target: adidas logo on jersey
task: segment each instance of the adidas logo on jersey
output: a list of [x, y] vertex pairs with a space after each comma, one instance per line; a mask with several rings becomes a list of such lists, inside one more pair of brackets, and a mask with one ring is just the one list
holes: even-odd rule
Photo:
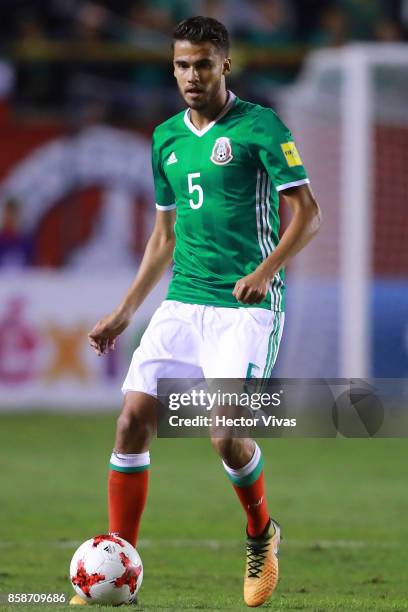
[[170, 155], [168, 159], [167, 160], [167, 165], [170, 165], [178, 162], [178, 160], [174, 151], [170, 154]]

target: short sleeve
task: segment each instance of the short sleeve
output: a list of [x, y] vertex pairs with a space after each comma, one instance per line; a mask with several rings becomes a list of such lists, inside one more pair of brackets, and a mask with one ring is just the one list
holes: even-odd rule
[[286, 126], [271, 109], [265, 109], [257, 115], [252, 131], [251, 142], [251, 152], [254, 157], [259, 160], [272, 180], [277, 191], [305, 184], [310, 182], [290, 130]]
[[176, 208], [174, 193], [163, 171], [160, 156], [160, 148], [157, 141], [156, 133], [154, 133], [152, 140], [152, 168], [154, 181], [154, 185], [156, 204], [156, 209], [166, 211]]

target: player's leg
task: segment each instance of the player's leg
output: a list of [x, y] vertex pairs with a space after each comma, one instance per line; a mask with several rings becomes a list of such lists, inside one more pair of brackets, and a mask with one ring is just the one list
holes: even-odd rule
[[147, 500], [150, 461], [150, 455], [149, 450], [150, 442], [156, 431], [156, 415], [157, 399], [145, 393], [130, 391], [126, 393], [122, 410], [117, 422], [115, 445], [110, 459], [108, 483], [109, 533], [116, 533], [135, 546], [142, 515]]
[[244, 438], [212, 437], [213, 447], [222, 459], [224, 467], [231, 481], [247, 517], [246, 565], [244, 579], [244, 601], [250, 607], [262, 605], [272, 594], [278, 582], [279, 570], [277, 555], [280, 541], [280, 527], [274, 520], [270, 518], [266, 502], [262, 455], [258, 446], [252, 439]]
[[[244, 599], [248, 606], [258, 606], [265, 602], [275, 589], [278, 579], [278, 562], [277, 555], [280, 539], [280, 529], [278, 524], [270, 518], [267, 505], [262, 454], [257, 444], [248, 438], [235, 438], [227, 435], [220, 435], [219, 430], [212, 438], [212, 444], [222, 459], [224, 466], [247, 517], [247, 544], [246, 567], [244, 582]], [[207, 324], [207, 348], [205, 352], [207, 358], [203, 368], [207, 378], [245, 379], [254, 376], [265, 379], [270, 377], [276, 358], [282, 333], [284, 318], [284, 314], [258, 309], [215, 309], [208, 311]]]
[[[112, 453], [109, 466], [108, 486], [109, 532], [117, 534], [135, 546], [141, 519], [147, 497], [150, 460], [149, 449], [150, 442], [156, 430], [156, 398], [140, 392], [127, 392], [124, 399], [123, 407], [117, 422], [114, 451]], [[70, 599], [70, 605], [87, 605], [86, 598], [76, 595]]]
[[247, 519], [247, 534], [251, 537], [257, 537], [262, 534], [269, 523], [270, 516], [268, 511], [264, 479], [263, 460], [259, 446], [252, 440], [248, 438], [232, 438], [212, 437], [211, 441], [214, 449], [222, 459], [223, 465], [246, 515]]
[[135, 546], [140, 523], [147, 496], [150, 460], [149, 447], [151, 439], [156, 434], [158, 409], [157, 390], [157, 379], [200, 378], [203, 374], [198, 364], [199, 344], [200, 338], [193, 325], [194, 317], [198, 318], [191, 305], [166, 300], [154, 314], [133, 356], [122, 390], [125, 395], [124, 405], [117, 422], [115, 445], [110, 461], [108, 494], [109, 500], [109, 530], [117, 533]]
[[[206, 308], [204, 320], [204, 359], [203, 368], [206, 378], [225, 379], [246, 379], [255, 375], [259, 378], [269, 378], [276, 359], [283, 328], [284, 318], [283, 313], [257, 308]], [[256, 537], [263, 532], [269, 520], [266, 496], [262, 453], [257, 444], [247, 438], [232, 438], [225, 430], [211, 435], [213, 446], [222, 459], [224, 467], [232, 483], [247, 516], [247, 529], [249, 537]], [[230, 391], [234, 391], [235, 383], [232, 381]]]

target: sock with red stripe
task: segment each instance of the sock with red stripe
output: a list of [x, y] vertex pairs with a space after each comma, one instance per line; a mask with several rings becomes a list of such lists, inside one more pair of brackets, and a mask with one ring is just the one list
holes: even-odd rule
[[246, 465], [239, 469], [232, 469], [223, 461], [224, 467], [232, 483], [243, 508], [246, 513], [248, 522], [247, 529], [248, 536], [252, 537], [256, 537], [262, 534], [269, 521], [270, 516], [268, 512], [265, 491], [263, 465], [263, 460], [261, 452], [256, 443], [254, 453], [250, 461]]
[[149, 452], [137, 454], [122, 454], [114, 451], [111, 456], [109, 465], [108, 490], [109, 522], [109, 533], [116, 533], [135, 546], [137, 539], [141, 518], [147, 499], [150, 458]]

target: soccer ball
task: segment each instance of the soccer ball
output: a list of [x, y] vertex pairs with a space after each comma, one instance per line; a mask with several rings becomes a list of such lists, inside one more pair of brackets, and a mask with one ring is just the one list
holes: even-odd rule
[[88, 603], [95, 603], [116, 605], [134, 602], [143, 580], [143, 568], [141, 559], [135, 548], [125, 540], [115, 535], [99, 535], [84, 542], [74, 553], [70, 566], [70, 576], [73, 587], [77, 594]]

